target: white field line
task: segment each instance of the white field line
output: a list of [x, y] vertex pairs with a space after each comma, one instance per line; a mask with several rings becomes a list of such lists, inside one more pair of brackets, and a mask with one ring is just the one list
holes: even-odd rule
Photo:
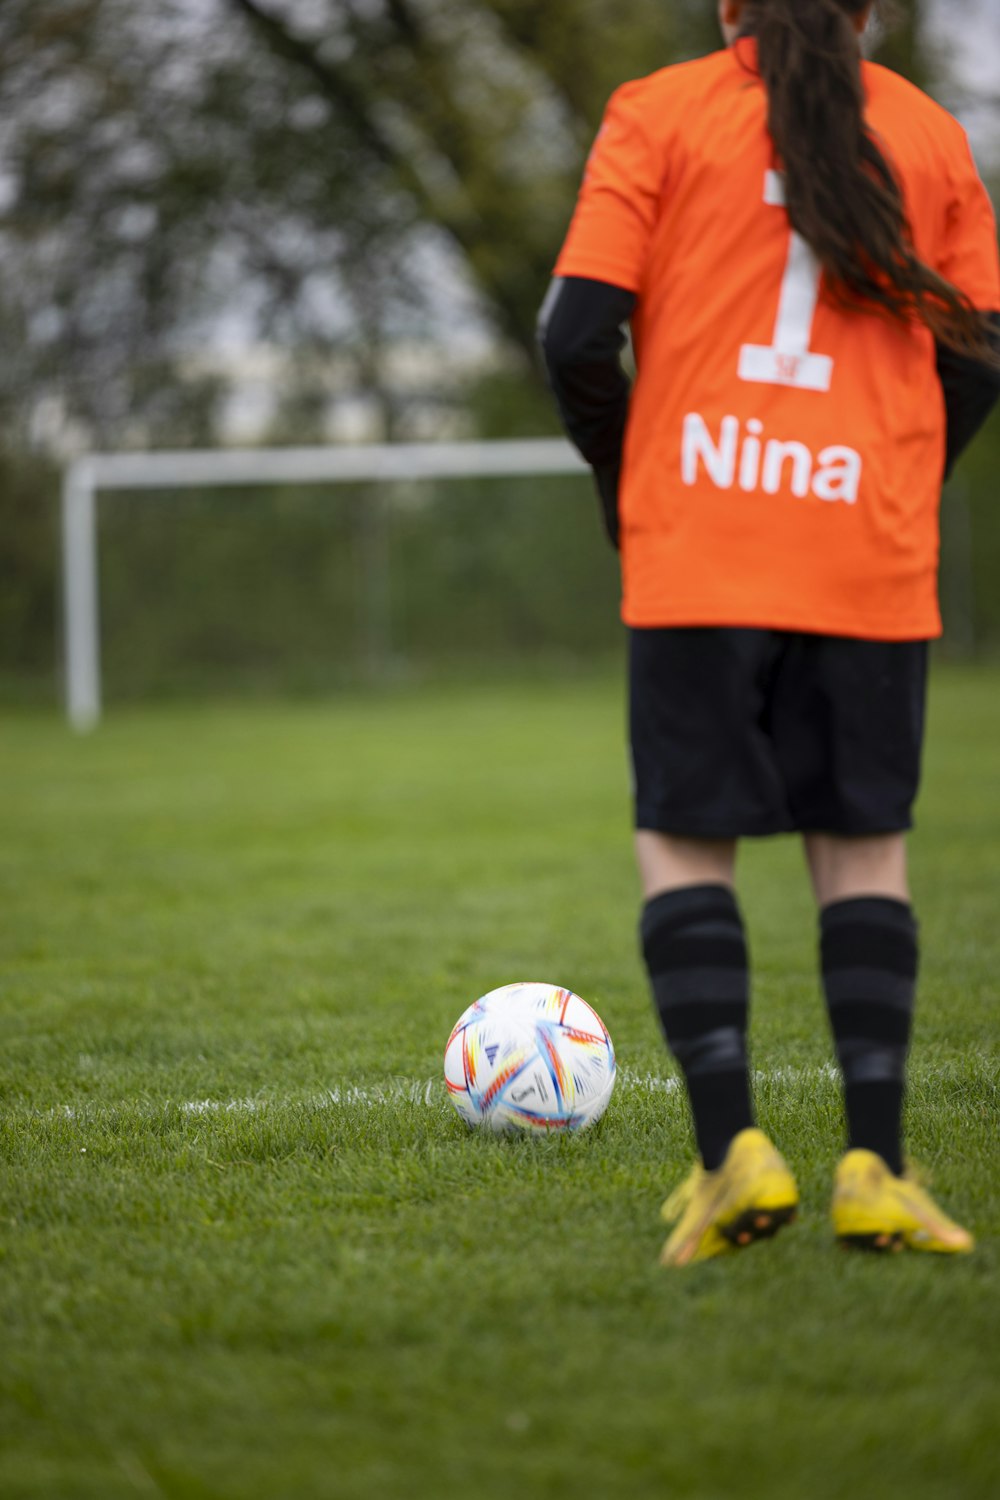
[[[394, 1079], [379, 1085], [339, 1085], [304, 1096], [266, 1094], [225, 1099], [165, 1100], [158, 1104], [150, 1101], [93, 1102], [80, 1106], [65, 1104], [41, 1112], [45, 1118], [98, 1120], [130, 1110], [146, 1118], [158, 1118], [175, 1113], [183, 1116], [254, 1115], [289, 1106], [317, 1111], [346, 1105], [364, 1111], [410, 1104], [427, 1107], [443, 1106], [447, 1099], [442, 1078], [419, 1080]], [[669, 1096], [680, 1094], [680, 1078], [618, 1068], [617, 1091], [638, 1096]], [[784, 1085], [838, 1083], [840, 1073], [829, 1063], [813, 1068], [782, 1067], [754, 1072], [757, 1084]], [[980, 1052], [971, 1058], [993, 1077], [994, 1062], [989, 1054]], [[917, 1077], [926, 1077], [926, 1070], [915, 1069]], [[946, 1076], [950, 1070], [945, 1068], [932, 1070]]]
[[[124, 1101], [114, 1104], [59, 1105], [44, 1112], [46, 1118], [99, 1119], [125, 1110], [134, 1111], [145, 1117], [158, 1117], [175, 1112], [183, 1116], [252, 1115], [289, 1105], [315, 1110], [346, 1106], [363, 1110], [411, 1104], [429, 1107], [445, 1104], [447, 1098], [442, 1079], [412, 1080], [398, 1079], [383, 1084], [363, 1085], [340, 1085], [302, 1097], [265, 1095], [223, 1099], [165, 1100], [160, 1104], [143, 1101]], [[618, 1068], [617, 1091], [641, 1096], [677, 1094], [681, 1088], [678, 1077], [639, 1072], [626, 1068]], [[754, 1074], [757, 1081], [774, 1084], [812, 1083], [837, 1079], [837, 1072], [831, 1064], [810, 1068], [782, 1067]]]

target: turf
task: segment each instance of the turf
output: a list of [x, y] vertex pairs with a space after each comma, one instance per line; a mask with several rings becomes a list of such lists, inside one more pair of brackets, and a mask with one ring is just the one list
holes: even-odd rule
[[[136, 1496], [390, 1500], [406, 1496], [693, 1496], [993, 1498], [1000, 1490], [998, 1059], [997, 1043], [1000, 680], [987, 671], [938, 673], [914, 873], [927, 950], [909, 1110], [910, 1141], [951, 1210], [980, 1236], [968, 1261], [850, 1257], [832, 1248], [824, 1216], [842, 1126], [815, 976], [813, 916], [794, 843], [748, 847], [741, 874], [755, 957], [754, 1043], [759, 1111], [801, 1175], [804, 1219], [774, 1243], [679, 1275], [659, 1271], [658, 1202], [690, 1160], [690, 1132], [650, 1015], [637, 956], [620, 686], [613, 681], [413, 693], [315, 706], [118, 712], [89, 740], [73, 741], [53, 718], [14, 717], [0, 735], [0, 1319], [0, 1494], [58, 1500]], [[575, 1140], [497, 1141], [467, 1134], [444, 1097], [439, 1060], [450, 1024], [477, 993], [515, 978], [556, 979], [594, 1001], [619, 1050], [620, 1082], [602, 1125]]]

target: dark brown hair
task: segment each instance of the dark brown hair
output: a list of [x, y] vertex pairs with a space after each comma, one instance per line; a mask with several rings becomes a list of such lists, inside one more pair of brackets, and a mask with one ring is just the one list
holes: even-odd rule
[[855, 19], [867, 9], [868, 0], [750, 0], [745, 30], [757, 38], [760, 72], [769, 97], [768, 127], [786, 177], [786, 201], [791, 224], [811, 247], [825, 269], [832, 294], [847, 303], [879, 307], [902, 321], [922, 321], [941, 343], [962, 353], [995, 362], [983, 317], [964, 294], [918, 259], [901, 189], [890, 165], [865, 121], [865, 97]]

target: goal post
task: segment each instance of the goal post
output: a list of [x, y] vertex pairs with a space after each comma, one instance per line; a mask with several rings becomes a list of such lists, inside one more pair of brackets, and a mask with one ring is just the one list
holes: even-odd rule
[[572, 475], [587, 472], [585, 463], [566, 441], [559, 439], [497, 440], [493, 441], [142, 452], [90, 454], [76, 459], [64, 471], [62, 491], [62, 558], [66, 713], [71, 726], [82, 733], [95, 728], [102, 713], [97, 497], [103, 491], [257, 486], [286, 483], [323, 484]]

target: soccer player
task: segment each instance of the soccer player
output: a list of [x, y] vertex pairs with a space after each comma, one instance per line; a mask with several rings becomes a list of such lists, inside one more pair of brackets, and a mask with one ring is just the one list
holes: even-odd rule
[[[661, 1259], [680, 1267], [770, 1236], [794, 1217], [799, 1194], [787, 1163], [754, 1123], [747, 1063], [748, 958], [733, 872], [740, 837], [800, 832], [819, 909], [822, 979], [844, 1086], [849, 1148], [836, 1170], [831, 1217], [838, 1239], [864, 1248], [968, 1252], [974, 1243], [905, 1172], [900, 1125], [918, 962], [918, 929], [910, 903], [905, 836], [918, 787], [929, 641], [940, 633], [936, 578], [941, 481], [991, 409], [1000, 385], [996, 332], [1000, 289], [995, 219], [959, 123], [897, 74], [862, 61], [860, 39], [873, 9], [868, 0], [720, 0], [725, 50], [623, 86], [611, 98], [540, 322], [542, 348], [567, 431], [594, 469], [610, 537], [620, 547], [630, 652], [630, 712], [638, 859], [645, 897], [640, 936], [659, 1018], [687, 1085], [700, 1161], [663, 1208], [674, 1228]], [[632, 390], [619, 359], [630, 320], [638, 373]]]

